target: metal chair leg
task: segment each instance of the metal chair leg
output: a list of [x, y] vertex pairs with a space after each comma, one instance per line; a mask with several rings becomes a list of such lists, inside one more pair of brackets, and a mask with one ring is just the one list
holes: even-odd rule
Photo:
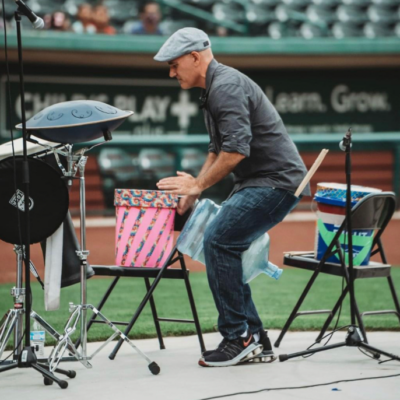
[[284, 336], [293, 322], [297, 315], [297, 313], [305, 299], [308, 293], [316, 279], [319, 273], [319, 269], [316, 269], [310, 279], [302, 293], [298, 301], [292, 311], [281, 332], [278, 338], [274, 344], [275, 347], [279, 347], [280, 344]]
[[[167, 261], [161, 269], [157, 276], [154, 280], [149, 289], [149, 290], [143, 299], [131, 320], [123, 333], [128, 336], [133, 326], [136, 322], [142, 311], [152, 295], [157, 286], [160, 281], [165, 270], [169, 265], [176, 250], [173, 250], [170, 256]], [[115, 358], [119, 350], [123, 343], [123, 339], [119, 339], [119, 340], [111, 353], [110, 353], [109, 357], [112, 361]]]
[[396, 314], [399, 320], [399, 324], [400, 322], [400, 305], [399, 301], [394, 285], [393, 280], [391, 276], [388, 276], [387, 278], [390, 289], [395, 306], [397, 313], [398, 314]]
[[[161, 329], [155, 304], [154, 298], [152, 295], [149, 299], [153, 317], [153, 319], [155, 326], [160, 346], [160, 349], [165, 349], [165, 345], [163, 341], [163, 338]], [[151, 286], [150, 283], [149, 278], [144, 278], [147, 292], [149, 292]]]
[[187, 292], [194, 321], [199, 341], [201, 352], [202, 353], [206, 351], [205, 345], [203, 339], [201, 328], [198, 316], [190, 283], [189, 279], [188, 274], [183, 256], [181, 253], [179, 253], [180, 257], [180, 261], [181, 267], [184, 272], [184, 279]]

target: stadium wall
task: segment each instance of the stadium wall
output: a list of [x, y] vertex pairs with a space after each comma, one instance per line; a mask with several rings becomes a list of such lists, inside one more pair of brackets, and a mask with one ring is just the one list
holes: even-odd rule
[[[364, 171], [359, 184], [372, 183], [382, 177], [385, 188], [400, 192], [400, 113], [400, 83], [399, 79], [400, 47], [396, 38], [338, 40], [326, 38], [310, 40], [292, 38], [279, 41], [265, 38], [230, 37], [226, 38], [211, 38], [215, 57], [221, 62], [239, 69], [255, 80], [266, 93], [280, 113], [292, 137], [302, 153], [311, 162], [323, 146], [337, 152], [337, 144], [350, 125], [353, 129], [356, 152], [361, 152], [354, 167]], [[109, 36], [105, 35], [94, 36], [52, 32], [25, 32], [23, 36], [24, 52], [26, 101], [28, 118], [50, 105], [58, 102], [81, 99], [99, 100], [123, 109], [134, 110], [135, 114], [121, 126], [109, 146], [122, 148], [134, 154], [144, 147], [159, 147], [169, 152], [175, 159], [175, 166], [179, 167], [183, 146], [194, 146], [205, 150], [208, 141], [201, 113], [198, 107], [199, 90], [182, 91], [175, 80], [169, 79], [167, 65], [154, 62], [152, 58], [164, 41], [162, 37]], [[12, 127], [20, 121], [16, 36], [11, 32], [8, 36], [11, 82], [11, 116], [6, 99], [6, 74], [4, 62], [0, 65], [1, 82], [0, 93], [0, 141], [9, 141], [10, 117]], [[332, 179], [342, 166], [340, 161], [332, 161], [324, 180]], [[93, 171], [94, 192], [100, 193], [101, 182], [95, 165]], [[370, 171], [366, 170], [365, 160], [377, 160]], [[0, 52], [0, 59], [4, 61], [4, 52]], [[338, 154], [334, 160], [341, 160]]]

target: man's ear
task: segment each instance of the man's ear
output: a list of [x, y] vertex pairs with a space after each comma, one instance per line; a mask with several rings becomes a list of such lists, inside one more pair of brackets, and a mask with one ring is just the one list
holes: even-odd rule
[[199, 66], [200, 64], [201, 57], [199, 53], [200, 52], [193, 51], [191, 54], [191, 55], [193, 58], [193, 59], [195, 66]]

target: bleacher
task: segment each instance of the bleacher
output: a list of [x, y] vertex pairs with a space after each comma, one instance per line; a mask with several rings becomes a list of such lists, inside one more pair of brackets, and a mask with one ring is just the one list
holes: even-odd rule
[[[245, 36], [259, 36], [280, 39], [286, 37], [297, 37], [307, 39], [326, 37], [341, 39], [353, 37], [400, 37], [400, 0], [180, 0], [158, 0], [162, 10], [163, 18], [160, 27], [164, 35], [168, 35], [185, 26], [193, 26], [204, 30], [211, 35], [226, 36], [240, 35]], [[133, 25], [139, 20], [139, 8], [142, 1], [130, 0], [104, 0], [103, 2], [108, 8], [112, 24], [120, 34], [129, 34]], [[41, 16], [58, 11], [66, 12], [73, 23], [79, 4], [86, 3], [95, 4], [99, 1], [91, 0], [25, 0], [31, 9]], [[7, 20], [12, 20], [15, 9], [14, 2], [6, 2], [5, 11]], [[29, 24], [25, 22], [24, 27], [29, 30]]]

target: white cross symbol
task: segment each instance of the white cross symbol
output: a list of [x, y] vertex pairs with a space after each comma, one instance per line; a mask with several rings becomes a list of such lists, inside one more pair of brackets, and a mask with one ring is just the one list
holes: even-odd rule
[[196, 103], [190, 103], [190, 96], [188, 92], [182, 90], [179, 95], [179, 101], [171, 105], [171, 115], [178, 117], [178, 124], [181, 130], [185, 130], [189, 127], [190, 123], [190, 117], [196, 116], [198, 112], [198, 107]]

